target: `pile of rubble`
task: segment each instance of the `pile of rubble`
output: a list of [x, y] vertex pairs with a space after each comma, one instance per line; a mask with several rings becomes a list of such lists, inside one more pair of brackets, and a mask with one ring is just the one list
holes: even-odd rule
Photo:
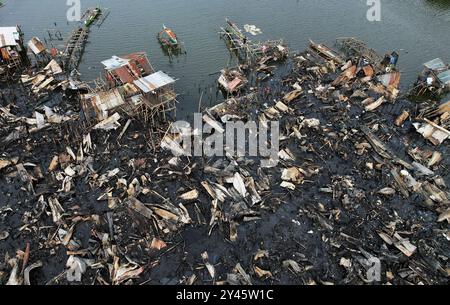
[[[1, 183], [0, 232], [0, 283], [17, 284], [41, 283], [59, 284], [76, 282], [102, 284], [177, 284], [269, 284], [289, 283], [312, 284], [358, 284], [372, 282], [394, 284], [426, 284], [447, 283], [450, 271], [449, 261], [450, 219], [446, 146], [441, 145], [449, 135], [445, 128], [449, 114], [447, 105], [429, 105], [418, 110], [414, 103], [398, 98], [400, 74], [392, 65], [387, 72], [364, 56], [348, 58], [321, 45], [315, 45], [303, 53], [292, 55], [277, 75], [240, 98], [232, 98], [203, 112], [203, 122], [222, 134], [228, 121], [254, 121], [266, 126], [272, 121], [280, 121], [280, 139], [279, 162], [263, 162], [259, 158], [239, 157], [228, 154], [222, 157], [174, 157], [171, 151], [179, 149], [174, 138], [181, 135], [169, 133], [166, 125], [145, 129], [141, 123], [130, 118], [125, 127], [112, 130], [88, 129], [76, 125], [76, 115], [46, 106], [43, 114], [35, 110], [33, 118], [20, 117], [13, 105], [1, 108], [0, 141], [4, 146], [0, 158]], [[374, 269], [372, 262], [379, 262], [382, 268], [372, 277], [368, 272]]]

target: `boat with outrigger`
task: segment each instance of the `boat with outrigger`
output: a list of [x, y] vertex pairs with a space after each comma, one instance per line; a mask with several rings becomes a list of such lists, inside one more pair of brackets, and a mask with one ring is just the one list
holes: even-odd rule
[[102, 10], [99, 6], [89, 11], [88, 15], [85, 21], [84, 22], [86, 27], [89, 27], [96, 22], [101, 15], [102, 14]]
[[178, 39], [178, 37], [171, 28], [169, 28], [164, 25], [162, 31], [158, 33], [158, 40], [162, 47], [164, 51], [168, 53], [170, 55], [175, 55], [183, 53], [182, 48], [183, 43]]
[[163, 30], [158, 33], [158, 40], [163, 47], [174, 50], [181, 49], [181, 43], [178, 38], [176, 34], [169, 28], [164, 25], [163, 26]]

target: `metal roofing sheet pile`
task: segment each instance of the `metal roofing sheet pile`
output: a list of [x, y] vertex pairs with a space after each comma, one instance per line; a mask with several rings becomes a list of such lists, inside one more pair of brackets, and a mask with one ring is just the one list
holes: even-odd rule
[[93, 101], [94, 101], [97, 108], [103, 112], [107, 112], [108, 111], [116, 108], [124, 104], [125, 104], [125, 102], [123, 98], [118, 89], [116, 89], [109, 91], [105, 92], [101, 92], [93, 96]]

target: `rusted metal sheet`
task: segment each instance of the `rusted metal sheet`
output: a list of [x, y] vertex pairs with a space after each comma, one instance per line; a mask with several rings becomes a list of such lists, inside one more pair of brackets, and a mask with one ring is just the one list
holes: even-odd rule
[[130, 62], [132, 62], [134, 66], [138, 67], [139, 66], [144, 72], [145, 73], [140, 73], [142, 77], [150, 74], [154, 72], [154, 71], [149, 61], [145, 52], [136, 52], [123, 56], [123, 57], [130, 60]]
[[130, 70], [135, 78], [139, 78], [143, 77], [142, 73], [135, 61], [130, 60], [128, 64], [128, 66]]
[[[114, 56], [109, 59], [101, 62], [104, 66], [106, 71], [111, 75], [117, 76], [123, 84], [132, 83], [133, 81], [153, 73], [153, 69], [151, 65], [148, 60], [147, 56], [145, 52], [138, 52], [118, 57], [119, 56]], [[112, 77], [108, 77], [109, 81], [113, 81]]]
[[146, 74], [148, 75], [154, 72], [154, 71], [151, 65], [146, 56], [139, 58], [138, 61], [142, 68], [144, 69], [145, 73]]
[[134, 81], [134, 77], [133, 76], [128, 69], [124, 66], [114, 70], [113, 73], [115, 73], [121, 81], [123, 83], [131, 83]]
[[230, 82], [228, 86], [230, 91], [234, 91], [242, 82], [242, 80], [238, 78], [235, 78], [234, 80]]
[[372, 77], [373, 76], [375, 72], [372, 66], [370, 65], [366, 65], [368, 66], [364, 66], [363, 69], [364, 72], [366, 76]]
[[401, 73], [397, 71], [395, 72], [394, 72], [379, 76], [379, 79], [382, 84], [386, 87], [391, 87], [398, 88], [400, 82], [401, 74]]

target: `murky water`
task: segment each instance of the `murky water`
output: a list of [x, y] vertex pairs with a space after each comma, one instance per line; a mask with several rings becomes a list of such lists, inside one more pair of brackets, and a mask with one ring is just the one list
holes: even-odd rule
[[[179, 115], [184, 116], [196, 109], [200, 94], [204, 91], [203, 105], [215, 104], [223, 98], [216, 94], [217, 71], [231, 63], [229, 54], [218, 34], [226, 16], [242, 25], [246, 23], [255, 24], [263, 30], [263, 34], [252, 39], [257, 40], [284, 38], [293, 50], [303, 50], [310, 39], [332, 45], [338, 36], [357, 36], [382, 53], [395, 49], [401, 51], [400, 67], [403, 72], [402, 86], [407, 87], [413, 83], [424, 61], [438, 57], [450, 62], [449, 42], [450, 0], [381, 0], [381, 22], [369, 22], [366, 18], [368, 7], [365, 0], [201, 0], [81, 0], [83, 10], [98, 4], [110, 9], [110, 15], [101, 27], [93, 27], [80, 70], [85, 80], [96, 78], [101, 72], [100, 61], [115, 55], [120, 55], [135, 51], [146, 51], [156, 69], [164, 70], [179, 80], [176, 87], [180, 96]], [[57, 28], [65, 35], [77, 24], [67, 22], [66, 13], [68, 7], [65, 0], [6, 0], [4, 8], [0, 8], [0, 26], [21, 25], [27, 39], [32, 36], [47, 37], [47, 29]], [[171, 62], [162, 52], [156, 38], [163, 24], [171, 27], [185, 44], [187, 55], [181, 56]], [[53, 41], [54, 46], [64, 46], [62, 41]]]

